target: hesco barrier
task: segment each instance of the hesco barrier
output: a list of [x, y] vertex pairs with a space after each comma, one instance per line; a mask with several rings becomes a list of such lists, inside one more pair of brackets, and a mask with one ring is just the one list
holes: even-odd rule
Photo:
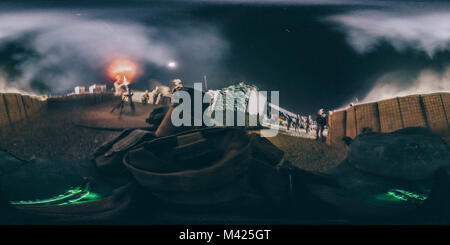
[[19, 121], [26, 121], [38, 114], [39, 111], [46, 107], [46, 101], [42, 101], [37, 99], [37, 98], [19, 94], [9, 93], [4, 94], [0, 93], [0, 129], [8, 128], [15, 123]]
[[116, 96], [115, 97], [113, 93], [98, 93], [94, 94], [86, 94], [72, 95], [53, 97], [48, 99], [48, 107], [67, 106], [78, 106], [93, 105], [108, 101], [119, 100], [120, 100], [120, 97]]
[[394, 98], [371, 103], [357, 105], [344, 110], [334, 111], [329, 117], [329, 126], [327, 139], [327, 143], [331, 145], [343, 144], [342, 138], [346, 136], [353, 138], [365, 131], [380, 132], [391, 132], [402, 128], [411, 127], [426, 127], [436, 132], [440, 132], [449, 129], [450, 123], [450, 93], [432, 93], [434, 94], [414, 95]]
[[119, 98], [110, 93], [89, 94], [66, 96], [51, 98], [45, 101], [39, 100], [34, 97], [12, 93], [0, 93], [0, 133], [6, 128], [10, 128], [15, 123], [21, 121], [26, 122], [39, 113], [44, 108], [61, 105], [65, 106], [76, 105], [92, 105], [113, 100], [118, 100]]

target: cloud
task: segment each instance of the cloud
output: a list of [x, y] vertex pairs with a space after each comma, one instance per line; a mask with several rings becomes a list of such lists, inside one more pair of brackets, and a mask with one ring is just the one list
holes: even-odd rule
[[380, 42], [387, 42], [400, 52], [408, 48], [424, 51], [431, 57], [438, 52], [450, 49], [450, 13], [441, 11], [434, 9], [428, 9], [423, 11], [406, 9], [410, 11], [390, 10], [381, 11], [377, 10], [362, 10], [333, 16], [326, 19], [340, 26], [343, 31], [347, 34], [348, 41], [357, 52], [364, 53], [369, 52], [375, 49]]
[[378, 5], [383, 4], [376, 1], [366, 0], [171, 0], [174, 2], [194, 2], [207, 3], [230, 4], [260, 4], [281, 5], [370, 5]]
[[367, 95], [363, 98], [362, 102], [369, 102], [401, 96], [405, 96], [415, 94], [424, 94], [436, 92], [450, 92], [450, 67], [448, 67], [441, 72], [437, 72], [430, 69], [425, 69], [418, 73], [417, 77], [410, 77], [404, 74], [404, 72], [393, 72], [385, 74], [376, 81], [374, 86]]
[[[142, 67], [149, 66], [162, 67], [172, 60], [177, 60], [179, 56], [190, 57], [196, 57], [201, 56], [205, 62], [212, 62], [219, 59], [228, 45], [216, 30], [208, 26], [197, 25], [196, 27], [183, 26], [162, 28], [155, 26], [145, 25], [136, 21], [111, 18], [88, 17], [62, 10], [57, 12], [48, 11], [10, 12], [0, 13], [0, 51], [7, 44], [13, 42], [21, 43], [29, 52], [21, 55], [20, 62], [13, 67], [21, 74], [11, 81], [4, 78], [0, 81], [0, 91], [4, 92], [13, 84], [18, 89], [29, 91], [36, 88], [33, 84], [42, 83], [47, 87], [51, 88], [51, 92], [63, 92], [71, 89], [75, 86], [101, 78], [108, 63], [114, 57], [125, 57], [140, 63]], [[147, 14], [152, 15], [151, 10]], [[25, 36], [27, 41], [23, 41]]]

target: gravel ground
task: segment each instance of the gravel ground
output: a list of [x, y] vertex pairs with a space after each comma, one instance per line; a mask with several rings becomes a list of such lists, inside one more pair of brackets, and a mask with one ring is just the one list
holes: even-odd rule
[[87, 159], [94, 150], [104, 142], [111, 139], [119, 134], [119, 132], [103, 131], [76, 127], [68, 115], [72, 111], [59, 111], [50, 110], [41, 114], [41, 116], [34, 118], [33, 121], [25, 125], [15, 125], [14, 129], [0, 135], [0, 147], [20, 157], [27, 159], [38, 157], [49, 157], [57, 159]]
[[318, 171], [324, 171], [330, 168], [338, 165], [341, 161], [345, 159], [347, 152], [347, 148], [335, 148], [328, 145], [324, 142], [317, 141], [313, 139], [292, 136], [281, 133], [274, 137], [268, 138], [272, 143], [284, 151], [286, 155], [286, 159], [292, 162], [296, 166], [305, 170]]
[[[110, 114], [110, 118], [105, 118], [103, 111], [108, 110], [108, 114], [112, 107], [112, 103], [107, 103], [94, 106], [89, 106], [81, 108], [74, 107], [56, 108], [49, 108], [30, 120], [26, 125], [16, 124], [10, 130], [3, 130], [0, 136], [0, 148], [4, 149], [22, 158], [29, 159], [36, 157], [48, 157], [58, 159], [88, 159], [94, 150], [104, 142], [112, 139], [120, 134], [120, 132], [98, 130], [81, 127], [79, 126], [80, 122], [86, 123], [102, 121], [100, 125], [97, 124], [93, 126], [106, 126], [105, 124], [108, 120], [116, 126], [123, 126], [123, 122], [127, 120], [128, 115], [123, 115], [119, 121], [118, 114]], [[129, 127], [138, 126], [145, 126], [144, 119], [150, 109], [144, 110], [137, 104], [137, 111], [141, 113], [133, 117], [133, 122]], [[100, 120], [96, 120], [93, 111], [101, 112]], [[144, 122], [135, 126], [136, 117], [138, 117]]]

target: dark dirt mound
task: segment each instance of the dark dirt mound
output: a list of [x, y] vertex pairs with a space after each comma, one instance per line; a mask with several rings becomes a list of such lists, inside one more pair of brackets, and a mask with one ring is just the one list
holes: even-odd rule
[[450, 166], [450, 148], [441, 137], [424, 128], [408, 128], [389, 133], [371, 133], [357, 136], [350, 146], [348, 162], [360, 170], [379, 175], [395, 178], [401, 178], [413, 180], [426, 178], [439, 168]]

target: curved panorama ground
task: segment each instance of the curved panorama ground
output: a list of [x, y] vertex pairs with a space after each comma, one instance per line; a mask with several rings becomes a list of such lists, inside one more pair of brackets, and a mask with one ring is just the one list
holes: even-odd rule
[[[105, 142], [119, 135], [121, 131], [101, 130], [98, 129], [104, 127], [117, 130], [121, 128], [134, 127], [148, 127], [144, 120], [156, 106], [136, 104], [136, 115], [130, 115], [128, 106], [124, 108], [124, 114], [119, 118], [119, 112], [109, 113], [116, 102], [107, 102], [102, 104], [91, 106], [82, 106], [68, 107], [60, 106], [43, 110], [40, 114], [25, 124], [17, 124], [11, 128], [3, 129], [0, 134], [0, 147], [22, 158], [28, 159], [38, 157], [73, 160], [90, 158], [95, 149]], [[297, 166], [306, 170], [323, 171], [338, 164], [345, 158], [346, 150], [331, 147], [322, 142], [306, 138], [298, 137], [281, 133], [269, 139], [273, 144], [286, 152], [286, 158]]]

